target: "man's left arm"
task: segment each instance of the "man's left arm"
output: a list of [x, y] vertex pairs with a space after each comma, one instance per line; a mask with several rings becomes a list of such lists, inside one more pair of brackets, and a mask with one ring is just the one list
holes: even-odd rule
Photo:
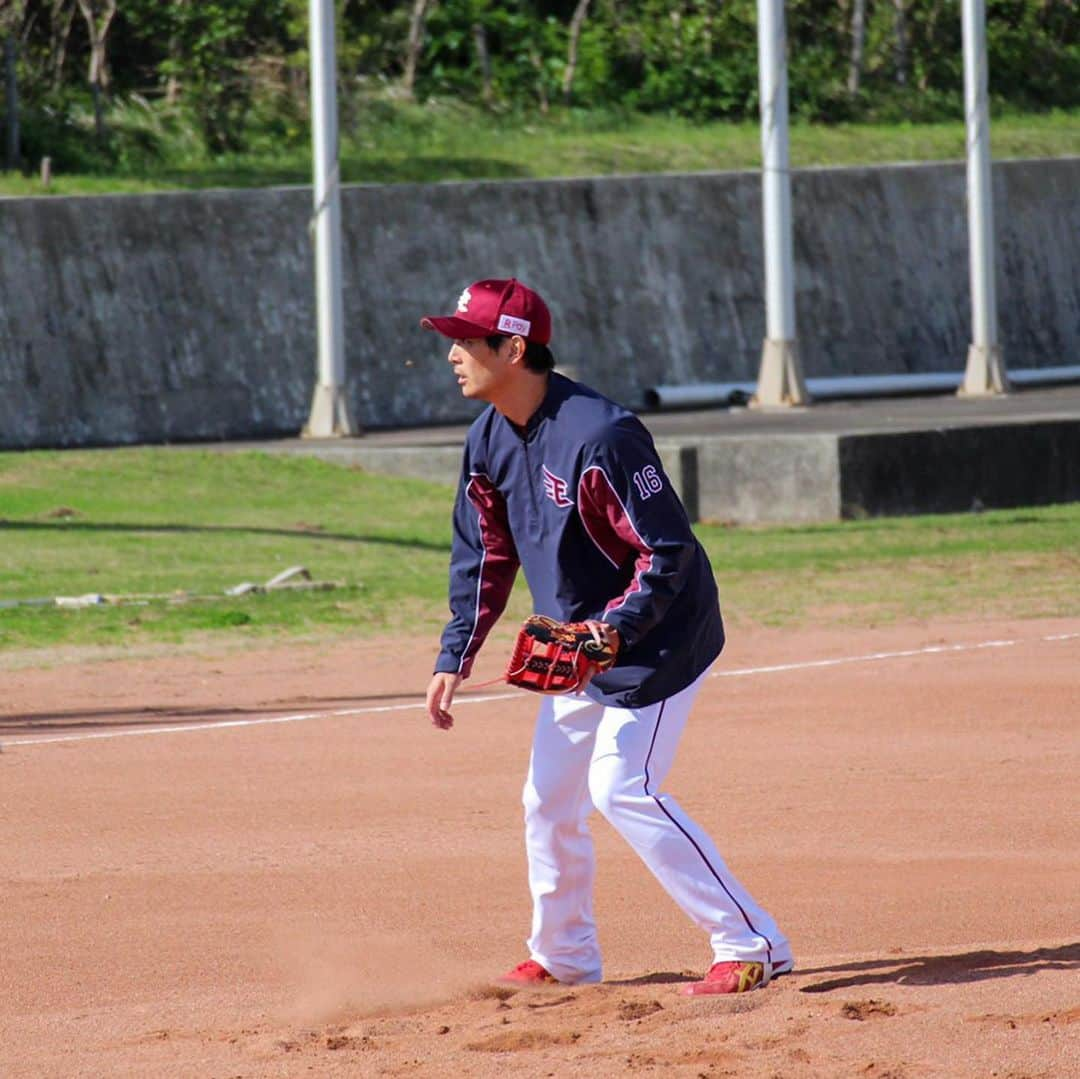
[[684, 507], [665, 473], [648, 432], [636, 420], [619, 423], [605, 442], [598, 446], [580, 474], [577, 496], [578, 509], [583, 525], [597, 548], [616, 567], [632, 566], [632, 574], [626, 589], [608, 603], [601, 619], [618, 630], [623, 648], [630, 648], [660, 622], [685, 585], [698, 547]]

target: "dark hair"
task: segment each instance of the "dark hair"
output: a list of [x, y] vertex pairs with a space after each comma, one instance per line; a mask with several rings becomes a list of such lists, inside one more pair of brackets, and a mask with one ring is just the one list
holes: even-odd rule
[[[524, 359], [526, 368], [532, 372], [541, 373], [551, 370], [555, 365], [555, 358], [548, 346], [536, 342], [526, 341], [525, 346]], [[486, 342], [491, 349], [498, 350], [503, 342], [509, 339], [508, 335], [492, 335], [485, 338]]]

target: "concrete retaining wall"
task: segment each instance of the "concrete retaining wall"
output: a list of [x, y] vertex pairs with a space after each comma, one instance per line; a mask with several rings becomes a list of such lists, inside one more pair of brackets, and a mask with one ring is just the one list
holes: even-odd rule
[[1003, 424], [896, 433], [876, 433], [838, 437], [837, 481], [842, 517], [881, 516], [912, 513], [940, 513], [1037, 505], [1080, 500], [1080, 420]]
[[[1026, 422], [930, 427], [918, 430], [686, 436], [656, 440], [659, 456], [691, 519], [736, 524], [805, 523], [880, 516], [974, 511], [1080, 500], [1080, 419], [1032, 420]], [[452, 486], [459, 482], [462, 446], [378, 447], [359, 440], [268, 442], [267, 452], [308, 455], [385, 474], [413, 476]]]
[[[444, 342], [416, 327], [419, 314], [450, 310], [463, 285], [477, 277], [515, 274], [542, 289], [554, 309], [556, 355], [583, 379], [634, 407], [649, 384], [755, 379], [763, 334], [759, 177], [752, 172], [553, 181], [347, 187], [343, 192], [349, 392], [356, 418], [368, 427], [465, 420], [476, 414], [446, 375]], [[307, 417], [315, 370], [307, 189], [0, 200], [0, 446], [17, 447], [253, 437], [296, 432]], [[798, 171], [794, 178], [799, 333], [807, 375], [932, 371], [963, 367], [969, 336], [964, 178], [960, 164]], [[1075, 237], [1080, 234], [1080, 158], [998, 164], [994, 169], [1002, 342], [1008, 364], [1039, 367], [1080, 362], [1080, 274]]]

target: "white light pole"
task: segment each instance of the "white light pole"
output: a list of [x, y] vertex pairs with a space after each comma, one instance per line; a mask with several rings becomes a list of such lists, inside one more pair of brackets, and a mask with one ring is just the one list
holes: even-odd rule
[[783, 0], [758, 0], [759, 83], [763, 166], [763, 216], [766, 304], [766, 331], [754, 404], [760, 406], [800, 405], [809, 402], [798, 354], [795, 323], [792, 226], [788, 133], [788, 101], [785, 21]]
[[967, 191], [971, 298], [972, 302], [972, 341], [968, 351], [965, 375], [959, 393], [963, 396], [983, 396], [1007, 393], [1009, 386], [998, 339], [994, 252], [994, 237], [988, 103], [988, 80], [985, 23], [985, 0], [963, 0], [962, 11], [966, 128]]
[[313, 222], [318, 360], [318, 373], [309, 420], [303, 432], [304, 437], [322, 438], [355, 435], [358, 431], [352, 420], [345, 393], [344, 328], [341, 270], [341, 230], [336, 87], [336, 56], [333, 0], [309, 0], [310, 71], [313, 151]]

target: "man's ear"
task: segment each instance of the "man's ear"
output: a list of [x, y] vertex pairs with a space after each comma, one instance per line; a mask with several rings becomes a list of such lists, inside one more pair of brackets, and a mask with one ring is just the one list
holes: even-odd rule
[[523, 361], [524, 356], [526, 349], [525, 339], [518, 335], [515, 335], [510, 338], [510, 362], [516, 362]]

